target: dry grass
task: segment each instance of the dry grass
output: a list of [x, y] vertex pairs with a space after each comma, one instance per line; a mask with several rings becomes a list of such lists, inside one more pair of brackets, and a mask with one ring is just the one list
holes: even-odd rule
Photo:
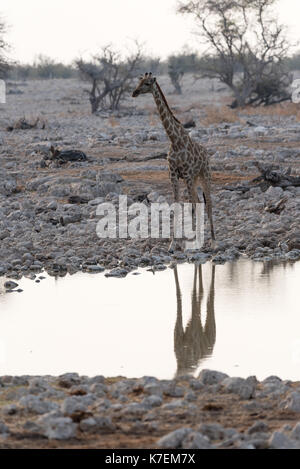
[[237, 110], [231, 109], [223, 104], [222, 106], [207, 106], [204, 108], [205, 112], [205, 116], [202, 120], [204, 125], [208, 125], [222, 123], [231, 123], [240, 122], [240, 118]]
[[159, 123], [159, 119], [158, 115], [153, 112], [151, 114], [150, 112], [149, 119], [149, 125], [152, 127], [157, 127]]
[[161, 171], [134, 171], [130, 172], [122, 173], [122, 170], [120, 168], [120, 173], [125, 180], [139, 180], [152, 182], [154, 181], [159, 182], [164, 181], [168, 181], [169, 177], [169, 174], [167, 170]]
[[112, 128], [119, 126], [120, 126], [120, 124], [119, 120], [118, 120], [113, 116], [112, 116], [108, 118], [108, 122]]
[[146, 103], [144, 107], [144, 110], [147, 112], [150, 126], [153, 127], [157, 126], [157, 125], [159, 121], [159, 117], [156, 106], [155, 105], [151, 105], [147, 103]]
[[242, 176], [239, 174], [233, 173], [229, 171], [230, 172], [215, 172], [215, 170], [212, 174], [212, 180], [215, 185], [233, 184], [238, 183], [244, 181], [248, 181], [256, 177], [258, 175], [256, 174], [251, 174], [246, 176]]
[[241, 122], [245, 116], [249, 116], [258, 115], [282, 118], [295, 116], [296, 120], [300, 123], [300, 105], [295, 103], [287, 102], [269, 106], [247, 107], [236, 109], [231, 109], [228, 105], [232, 101], [227, 97], [221, 99], [222, 104], [219, 106], [193, 106], [194, 108], [198, 108], [204, 110], [205, 114], [203, 121], [204, 125], [208, 125], [222, 123], [230, 123]]
[[284, 102], [286, 103], [282, 103], [270, 106], [248, 107], [242, 110], [243, 114], [250, 115], [248, 116], [255, 115], [273, 116], [284, 117], [288, 117], [295, 116], [297, 121], [300, 121], [300, 105], [294, 103], [288, 102]]

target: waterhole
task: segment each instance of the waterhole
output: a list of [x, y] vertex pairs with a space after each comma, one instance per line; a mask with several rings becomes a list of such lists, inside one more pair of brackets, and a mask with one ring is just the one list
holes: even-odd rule
[[255, 263], [245, 260], [233, 263], [214, 266], [209, 263], [202, 265], [184, 264], [154, 274], [142, 268], [124, 279], [107, 278], [102, 274], [95, 275], [80, 273], [57, 278], [46, 276], [40, 283], [24, 278], [17, 282], [23, 293], [7, 293], [3, 287], [5, 279], [1, 278], [0, 311], [0, 375], [56, 375], [68, 372], [77, 372], [82, 375], [91, 376], [95, 375], [137, 377], [148, 375], [168, 379], [184, 374], [197, 375], [204, 368], [219, 370], [234, 376], [256, 375], [259, 380], [273, 374], [285, 379], [300, 380], [300, 264]]

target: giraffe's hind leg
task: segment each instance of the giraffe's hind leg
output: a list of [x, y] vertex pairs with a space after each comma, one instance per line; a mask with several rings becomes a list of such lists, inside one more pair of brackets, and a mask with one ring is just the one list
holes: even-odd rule
[[201, 227], [199, 224], [200, 221], [198, 217], [199, 213], [197, 210], [197, 206], [200, 202], [199, 197], [197, 191], [197, 179], [187, 179], [186, 184], [188, 193], [189, 201], [192, 205], [192, 219], [193, 229], [195, 233], [195, 240], [191, 243], [192, 242], [187, 243], [188, 248], [197, 250], [201, 248], [203, 243], [203, 239], [201, 235]]
[[203, 199], [206, 206], [206, 199], [205, 194], [202, 189], [201, 186], [197, 186], [197, 193], [199, 201], [200, 202], [203, 197]]
[[[210, 225], [211, 235], [211, 244], [212, 248], [214, 248], [216, 239], [215, 236], [213, 220], [212, 207], [211, 192], [210, 187], [210, 183], [202, 179], [200, 181], [200, 185], [203, 192], [203, 196], [205, 203], [208, 217]], [[198, 193], [199, 196], [199, 189], [197, 189]]]

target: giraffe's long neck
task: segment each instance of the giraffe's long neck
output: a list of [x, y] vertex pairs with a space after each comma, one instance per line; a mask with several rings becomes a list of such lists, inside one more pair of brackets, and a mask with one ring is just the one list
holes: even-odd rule
[[167, 135], [173, 145], [179, 146], [180, 142], [183, 137], [187, 136], [187, 132], [182, 125], [176, 118], [172, 112], [160, 87], [156, 82], [153, 87], [153, 94], [158, 110], [159, 114]]

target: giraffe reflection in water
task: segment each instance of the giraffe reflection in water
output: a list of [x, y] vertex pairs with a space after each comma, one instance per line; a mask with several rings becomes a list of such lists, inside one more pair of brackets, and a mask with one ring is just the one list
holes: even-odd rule
[[210, 287], [206, 303], [206, 319], [203, 326], [202, 308], [204, 300], [204, 291], [202, 275], [202, 266], [195, 265], [192, 291], [191, 298], [191, 317], [187, 325], [184, 330], [183, 324], [182, 311], [182, 297], [178, 275], [177, 267], [174, 268], [174, 274], [176, 287], [177, 307], [177, 317], [174, 332], [174, 347], [177, 364], [177, 369], [176, 376], [192, 374], [196, 371], [202, 359], [209, 357], [212, 354], [216, 338], [216, 330], [214, 304], [215, 294], [215, 266], [212, 266]]

